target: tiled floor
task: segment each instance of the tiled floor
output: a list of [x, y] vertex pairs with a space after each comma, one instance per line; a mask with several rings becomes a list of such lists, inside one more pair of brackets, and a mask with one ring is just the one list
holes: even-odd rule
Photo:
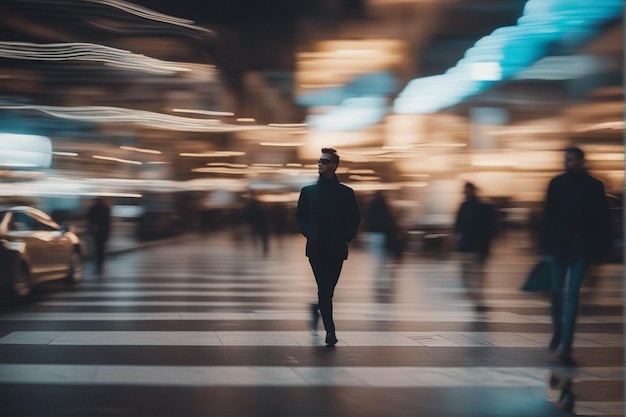
[[489, 265], [485, 292], [489, 312], [475, 313], [468, 291], [460, 282], [454, 257], [440, 259], [409, 253], [386, 280], [371, 276], [371, 258], [355, 244], [334, 296], [339, 343], [333, 349], [325, 347], [321, 330], [316, 336], [307, 329], [308, 305], [315, 297], [315, 286], [299, 235], [274, 240], [266, 258], [251, 246], [222, 232], [110, 257], [104, 277], [89, 276], [75, 289], [57, 283], [41, 288], [29, 302], [4, 305], [0, 313], [0, 415], [85, 416], [237, 416], [563, 416], [554, 405], [559, 393], [546, 384], [552, 371], [561, 371], [572, 377], [578, 415], [613, 416], [624, 415], [623, 384], [622, 265], [606, 265], [598, 270], [595, 285], [583, 289], [574, 353], [581, 367], [563, 370], [546, 350], [551, 330], [546, 297], [522, 292], [518, 289], [535, 258], [509, 240], [499, 241]]

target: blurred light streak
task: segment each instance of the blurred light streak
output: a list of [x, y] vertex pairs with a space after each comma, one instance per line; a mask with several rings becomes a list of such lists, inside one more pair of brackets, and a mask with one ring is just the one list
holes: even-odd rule
[[36, 110], [56, 117], [74, 120], [104, 123], [133, 123], [149, 127], [168, 130], [203, 132], [221, 132], [247, 130], [263, 128], [262, 126], [242, 126], [222, 124], [215, 120], [208, 120], [175, 116], [147, 111], [105, 106], [92, 106], [70, 107], [34, 105], [16, 105], [0, 104], [0, 109], [21, 110]]
[[411, 80], [394, 102], [394, 112], [403, 114], [433, 113], [456, 104], [468, 97], [489, 88], [496, 80], [476, 80], [472, 78], [472, 65], [497, 62], [501, 68], [501, 78], [506, 80], [538, 61], [547, 51], [552, 42], [567, 37], [571, 44], [580, 43], [592, 36], [600, 25], [606, 21], [620, 16], [623, 8], [623, 0], [597, 0], [592, 2], [563, 0], [530, 0], [525, 5], [524, 12], [517, 25], [499, 28], [479, 40], [454, 67], [440, 75]]
[[357, 181], [377, 181], [381, 180], [381, 177], [377, 176], [372, 176], [354, 175], [350, 175], [349, 178], [350, 179]]
[[57, 151], [51, 153], [54, 155], [60, 156], [77, 157], [78, 155], [78, 153], [70, 152], [55, 152]]
[[246, 164], [236, 164], [226, 163], [214, 162], [212, 163], [207, 163], [207, 166], [217, 166], [221, 167], [238, 168], [246, 168], [249, 166]]
[[188, 157], [221, 157], [242, 156], [246, 154], [246, 153], [242, 151], [214, 151], [216, 152], [194, 153], [180, 153], [179, 156]]
[[234, 116], [234, 113], [230, 112], [216, 111], [205, 110], [191, 109], [182, 109], [176, 108], [171, 110], [174, 112], [187, 113], [200, 114], [216, 116]]
[[163, 152], [156, 150], [139, 148], [130, 146], [124, 146], [124, 145], [119, 147], [120, 149], [125, 150], [151, 154], [158, 154], [159, 156]]
[[195, 168], [191, 169], [191, 172], [204, 173], [214, 173], [218, 174], [237, 175], [244, 175], [252, 173], [247, 169], [222, 168], [216, 167], [202, 167], [200, 168]]
[[261, 142], [259, 143], [261, 146], [276, 147], [297, 147], [305, 145], [303, 144], [305, 143], [299, 142], [282, 142], [284, 143], [278, 142]]
[[586, 160], [595, 161], [624, 161], [624, 154], [622, 153], [591, 153], [587, 155], [586, 156]]
[[366, 182], [356, 182], [348, 184], [356, 191], [375, 191], [379, 190], [384, 191], [390, 191], [399, 190], [403, 187], [400, 184], [394, 183]]
[[65, 43], [37, 44], [25, 42], [0, 41], [0, 57], [12, 59], [51, 61], [67, 61], [71, 60], [101, 62], [113, 66], [128, 69], [158, 74], [171, 74], [179, 72], [187, 72], [192, 70], [179, 63], [175, 63], [148, 57], [144, 55], [133, 53], [129, 51], [92, 43]]
[[142, 194], [130, 193], [126, 193], [106, 192], [89, 192], [85, 193], [82, 193], [77, 195], [91, 196], [110, 197], [131, 198], [140, 198], [144, 196]]
[[364, 175], [375, 174], [375, 171], [372, 169], [350, 169], [349, 172], [351, 174], [360, 175]]
[[138, 161], [129, 160], [113, 157], [98, 155], [93, 155], [92, 158], [101, 160], [105, 160], [123, 163], [128, 164], [138, 165], [142, 165], [142, 163]]
[[265, 193], [267, 194], [262, 194], [259, 198], [259, 200], [268, 203], [288, 203], [297, 202], [299, 197], [299, 193], [295, 193], [277, 194]]
[[116, 8], [139, 17], [155, 21], [166, 23], [204, 32], [213, 35], [215, 35], [214, 31], [198, 26], [194, 25], [194, 21], [175, 17], [154, 11], [144, 7], [139, 6], [135, 4], [119, 0], [82, 0], [86, 2], [101, 4]]
[[287, 128], [306, 128], [308, 124], [304, 123], [271, 123], [267, 125], [270, 127]]
[[582, 132], [597, 130], [605, 129], [618, 130], [624, 130], [624, 121], [615, 121], [613, 122], [605, 122], [586, 126], [577, 128], [577, 131]]
[[237, 118], [236, 121], [241, 122], [253, 122], [257, 121], [253, 118], [247, 118], [241, 117], [243, 118]]

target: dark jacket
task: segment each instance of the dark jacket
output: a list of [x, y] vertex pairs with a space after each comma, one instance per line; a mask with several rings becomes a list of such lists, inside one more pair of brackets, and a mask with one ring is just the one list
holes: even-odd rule
[[457, 250], [461, 252], [473, 252], [485, 257], [489, 254], [490, 244], [495, 231], [495, 211], [492, 205], [479, 201], [478, 198], [473, 198], [463, 202], [458, 210], [455, 223], [455, 231], [458, 237], [457, 244]]
[[311, 258], [348, 259], [348, 245], [355, 236], [361, 221], [361, 216], [354, 191], [349, 187], [340, 183], [336, 175], [331, 179], [327, 179], [320, 176], [317, 183], [302, 188], [298, 202], [296, 214], [296, 219], [300, 232], [307, 238], [306, 249], [306, 256]]
[[99, 202], [90, 206], [86, 214], [88, 227], [91, 233], [92, 233], [99, 238], [105, 239], [109, 236], [111, 220], [111, 209], [104, 203]]
[[553, 178], [549, 183], [544, 208], [543, 218], [541, 223], [540, 246], [543, 252], [549, 255], [565, 259], [585, 259], [589, 261], [599, 261], [606, 255], [611, 243], [611, 220], [603, 183], [586, 172], [577, 174], [565, 173]]

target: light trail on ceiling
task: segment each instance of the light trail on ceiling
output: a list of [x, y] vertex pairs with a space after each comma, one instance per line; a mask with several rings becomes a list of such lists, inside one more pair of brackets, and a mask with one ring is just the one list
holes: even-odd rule
[[116, 8], [139, 17], [147, 19], [179, 26], [204, 32], [215, 35], [215, 32], [211, 30], [194, 24], [194, 21], [175, 17], [161, 13], [142, 7], [132, 3], [118, 0], [84, 0], [87, 2], [101, 4]]
[[220, 132], [265, 129], [272, 129], [261, 125], [250, 125], [242, 126], [238, 125], [224, 124], [214, 119], [207, 119], [189, 118], [141, 110], [104, 106], [91, 106], [69, 107], [34, 105], [12, 105], [0, 104], [0, 109], [11, 110], [30, 110], [39, 111], [56, 117], [80, 121], [99, 123], [130, 123], [158, 129], [199, 132]]
[[[0, 58], [49, 61], [86, 61], [99, 62], [118, 67], [138, 71], [160, 74], [172, 74], [182, 72], [189, 72], [198, 67], [198, 64], [189, 65], [161, 60], [125, 50], [98, 44], [88, 43], [62, 43], [40, 44], [25, 42], [0, 41]], [[204, 65], [203, 69], [214, 72], [214, 66]]]

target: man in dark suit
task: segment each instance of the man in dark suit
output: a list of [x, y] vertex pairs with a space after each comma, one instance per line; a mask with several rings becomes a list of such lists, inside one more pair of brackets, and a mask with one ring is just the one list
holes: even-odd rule
[[[611, 241], [611, 221], [603, 183], [589, 174], [585, 168], [584, 152], [576, 147], [570, 147], [565, 150], [564, 166], [566, 172], [553, 178], [549, 184], [545, 201], [541, 230], [541, 247], [544, 253], [553, 258], [553, 268], [551, 300], [551, 312], [553, 328], [553, 336], [549, 346], [551, 352], [555, 352], [561, 346], [560, 360], [565, 365], [572, 366], [576, 364], [571, 355], [573, 339], [577, 315], [580, 287], [587, 268], [593, 263], [601, 261], [608, 251]], [[566, 281], [568, 270], [570, 275]]]
[[337, 342], [333, 317], [332, 301], [334, 290], [339, 278], [344, 260], [348, 258], [348, 245], [355, 236], [361, 221], [361, 216], [354, 191], [349, 187], [340, 183], [335, 173], [340, 161], [339, 156], [334, 148], [322, 148], [322, 154], [318, 161], [319, 178], [317, 183], [302, 188], [297, 206], [296, 219], [299, 229], [306, 238], [306, 251], [318, 288], [318, 303], [312, 306], [312, 316], [311, 324], [312, 330], [316, 332], [318, 319], [320, 313], [327, 333], [325, 343], [333, 347]]

